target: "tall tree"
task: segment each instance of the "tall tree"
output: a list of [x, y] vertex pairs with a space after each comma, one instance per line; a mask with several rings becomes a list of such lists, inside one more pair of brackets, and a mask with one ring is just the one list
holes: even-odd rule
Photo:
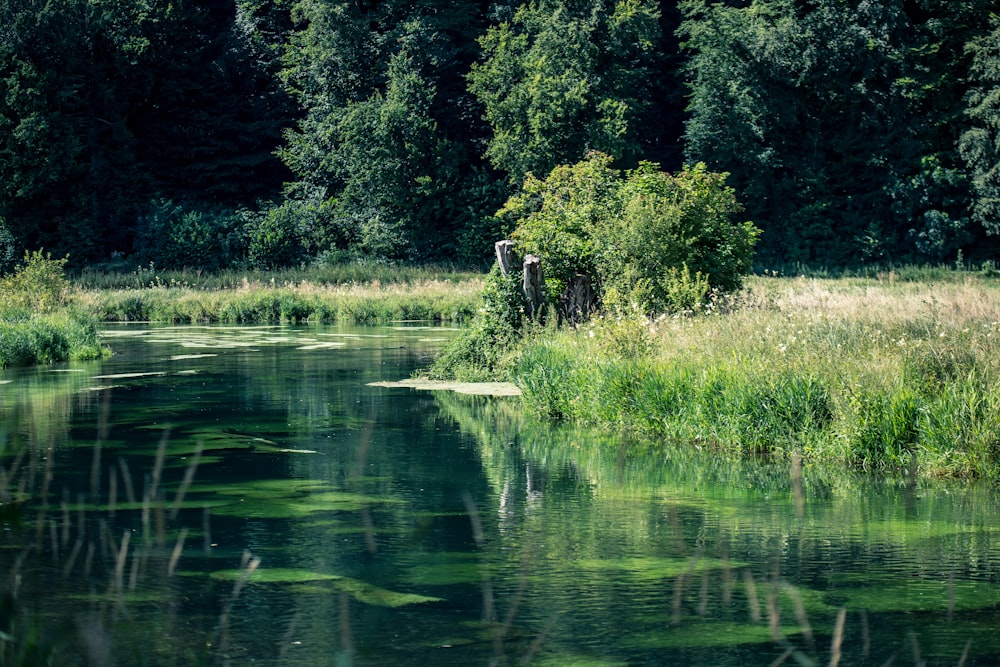
[[93, 258], [105, 250], [127, 250], [130, 222], [135, 216], [135, 194], [144, 187], [132, 156], [133, 138], [128, 123], [129, 99], [149, 47], [142, 33], [152, 11], [144, 2], [124, 3], [107, 0], [0, 0], [0, 81], [0, 214], [23, 246], [44, 246], [59, 255], [72, 251], [75, 259]]
[[294, 121], [295, 107], [276, 80], [279, 63], [274, 41], [282, 29], [280, 0], [252, 3], [229, 0], [177, 0], [160, 6], [161, 18], [147, 29], [149, 45], [148, 87], [144, 98], [132, 111], [129, 123], [136, 138], [137, 156], [159, 196], [234, 206], [277, 194], [288, 174], [274, 154], [281, 141], [283, 128]]
[[761, 254], [769, 262], [820, 262], [842, 264], [865, 260], [946, 258], [969, 239], [965, 189], [956, 150], [955, 120], [960, 109], [963, 36], [975, 31], [973, 6], [982, 2], [943, 3], [939, 2], [873, 3], [860, 0], [754, 0], [736, 7], [689, 0], [681, 4], [685, 15], [682, 31], [689, 52], [690, 119], [686, 128], [687, 156], [733, 174], [733, 183], [745, 196], [749, 215], [762, 227]]
[[506, 172], [513, 183], [521, 183], [527, 173], [545, 174], [558, 164], [577, 161], [592, 149], [617, 157], [624, 165], [634, 163], [641, 153], [637, 122], [646, 106], [644, 88], [660, 37], [657, 4], [646, 0], [530, 0], [516, 10], [511, 18], [491, 28], [480, 40], [485, 59], [473, 67], [469, 75], [470, 89], [482, 102], [493, 133], [485, 152], [495, 167]]
[[[0, 0], [0, 215], [23, 246], [44, 247], [59, 255], [71, 251], [73, 261], [87, 261], [130, 250], [137, 221], [150, 198], [164, 196], [232, 206], [278, 192], [287, 173], [273, 154], [293, 110], [267, 67], [276, 57], [265, 58], [248, 30], [252, 22], [239, 22], [234, 0], [196, 3], [184, 0]], [[261, 6], [281, 1], [257, 0]]]
[[991, 234], [1000, 234], [1000, 15], [993, 14], [992, 19], [993, 31], [970, 42], [969, 51], [972, 56], [971, 77], [973, 84], [967, 98], [967, 114], [972, 126], [961, 136], [961, 151], [970, 171], [974, 201], [972, 212], [973, 218]]
[[282, 156], [297, 178], [288, 195], [299, 198], [311, 197], [331, 202], [332, 218], [325, 236], [364, 253], [391, 258], [455, 253], [456, 236], [497, 208], [504, 195], [481, 166], [477, 166], [475, 107], [460, 78], [474, 54], [476, 29], [485, 19], [485, 7], [455, 0], [428, 0], [418, 3], [387, 2], [371, 3], [320, 0], [301, 0], [294, 9], [301, 26], [292, 39], [282, 77], [303, 108], [306, 116], [288, 136]]

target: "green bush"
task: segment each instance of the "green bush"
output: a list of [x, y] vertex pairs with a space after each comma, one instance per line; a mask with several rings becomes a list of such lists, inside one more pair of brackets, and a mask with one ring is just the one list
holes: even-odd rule
[[515, 275], [503, 276], [495, 265], [484, 282], [481, 305], [470, 327], [464, 330], [443, 352], [436, 360], [429, 372], [433, 378], [456, 378], [465, 381], [507, 379], [512, 371], [504, 366], [521, 337], [525, 320], [526, 306], [519, 281]]
[[676, 176], [659, 171], [658, 164], [646, 163], [624, 174], [610, 167], [611, 157], [593, 152], [581, 163], [556, 167], [544, 181], [529, 175], [520, 194], [511, 198], [497, 216], [516, 225], [513, 235], [522, 253], [539, 255], [552, 296], [557, 296], [577, 273], [590, 276], [604, 305], [612, 309], [639, 310], [647, 314], [695, 310], [706, 302], [711, 291], [728, 292], [738, 289], [751, 268], [752, 254], [759, 231], [749, 222], [735, 223], [732, 218], [742, 210], [731, 187], [725, 185], [726, 174], [709, 172], [703, 163], [685, 168]]
[[65, 266], [67, 259], [52, 259], [50, 254], [45, 254], [40, 250], [32, 252], [26, 252], [23, 261], [14, 273], [0, 280], [0, 317], [11, 320], [16, 312], [19, 320], [24, 313], [41, 313], [50, 312], [64, 306], [67, 300], [70, 286], [65, 276]]
[[703, 164], [685, 168], [676, 176], [660, 172], [656, 164], [644, 163], [637, 169], [628, 173], [620, 188], [621, 213], [602, 220], [592, 232], [599, 275], [605, 290], [614, 289], [624, 291], [636, 284], [644, 285], [647, 291], [643, 305], [647, 312], [675, 312], [692, 309], [705, 301], [710, 287], [728, 293], [741, 287], [742, 279], [751, 269], [753, 247], [759, 232], [748, 222], [734, 224], [731, 219], [742, 210], [732, 189], [725, 185], [726, 174], [710, 173]]
[[309, 248], [321, 224], [322, 206], [314, 202], [289, 199], [281, 204], [258, 211], [243, 213], [243, 228], [247, 244], [246, 262], [251, 269], [270, 270], [299, 265], [308, 260]]
[[555, 282], [559, 291], [579, 272], [596, 278], [599, 274], [594, 245], [594, 231], [620, 212], [618, 198], [621, 186], [618, 172], [610, 168], [611, 157], [594, 152], [578, 164], [557, 166], [544, 181], [529, 174], [520, 193], [510, 198], [497, 215], [508, 224], [515, 226], [513, 237], [525, 255], [530, 253], [541, 257], [546, 278]]
[[0, 319], [0, 368], [14, 366], [51, 363], [73, 359], [91, 359], [100, 357], [107, 351], [99, 344], [97, 320], [89, 315], [74, 311], [63, 311], [53, 314], [37, 314], [25, 320], [15, 321]]

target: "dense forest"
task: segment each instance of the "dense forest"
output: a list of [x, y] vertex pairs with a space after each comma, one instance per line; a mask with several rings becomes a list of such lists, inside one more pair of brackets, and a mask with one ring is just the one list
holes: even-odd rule
[[600, 150], [624, 170], [652, 161], [671, 171], [699, 162], [729, 175], [749, 218], [761, 229], [757, 261], [761, 269], [795, 264], [843, 266], [861, 262], [935, 262], [992, 258], [1000, 231], [1000, 21], [994, 0], [663, 0], [534, 0], [505, 2], [436, 0], [0, 0], [0, 272], [28, 249], [44, 248], [78, 266], [124, 261], [170, 267], [276, 266], [356, 258], [480, 262], [505, 230], [495, 213], [531, 173], [539, 176]]

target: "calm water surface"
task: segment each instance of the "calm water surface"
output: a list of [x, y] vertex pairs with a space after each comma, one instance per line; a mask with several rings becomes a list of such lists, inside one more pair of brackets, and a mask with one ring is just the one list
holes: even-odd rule
[[115, 356], [103, 362], [0, 371], [0, 443], [4, 470], [0, 546], [0, 657], [12, 664], [38, 664], [23, 648], [32, 636], [55, 664], [468, 665], [765, 665], [1000, 664], [1000, 515], [995, 489], [981, 485], [863, 477], [791, 463], [730, 463], [703, 451], [652, 457], [622, 435], [545, 427], [522, 416], [516, 400], [372, 386], [368, 383], [405, 378], [429, 361], [453, 331], [430, 328], [163, 327], [129, 325], [107, 331]]

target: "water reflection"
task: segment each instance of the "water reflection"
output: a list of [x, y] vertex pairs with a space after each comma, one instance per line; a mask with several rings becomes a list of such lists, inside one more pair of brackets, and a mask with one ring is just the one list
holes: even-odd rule
[[112, 664], [437, 665], [881, 664], [893, 657], [899, 663], [957, 664], [961, 659], [997, 662], [997, 499], [988, 487], [910, 479], [878, 479], [792, 462], [735, 462], [684, 449], [654, 456], [620, 435], [550, 427], [526, 420], [516, 401], [367, 386], [372, 382], [406, 377], [439, 350], [441, 333], [410, 329], [130, 327], [112, 339], [118, 356], [95, 364], [2, 372], [0, 389], [0, 443], [4, 443], [1, 553], [6, 595], [1, 663], [30, 664], [26, 638], [39, 628], [37, 651], [49, 651], [55, 664]]

